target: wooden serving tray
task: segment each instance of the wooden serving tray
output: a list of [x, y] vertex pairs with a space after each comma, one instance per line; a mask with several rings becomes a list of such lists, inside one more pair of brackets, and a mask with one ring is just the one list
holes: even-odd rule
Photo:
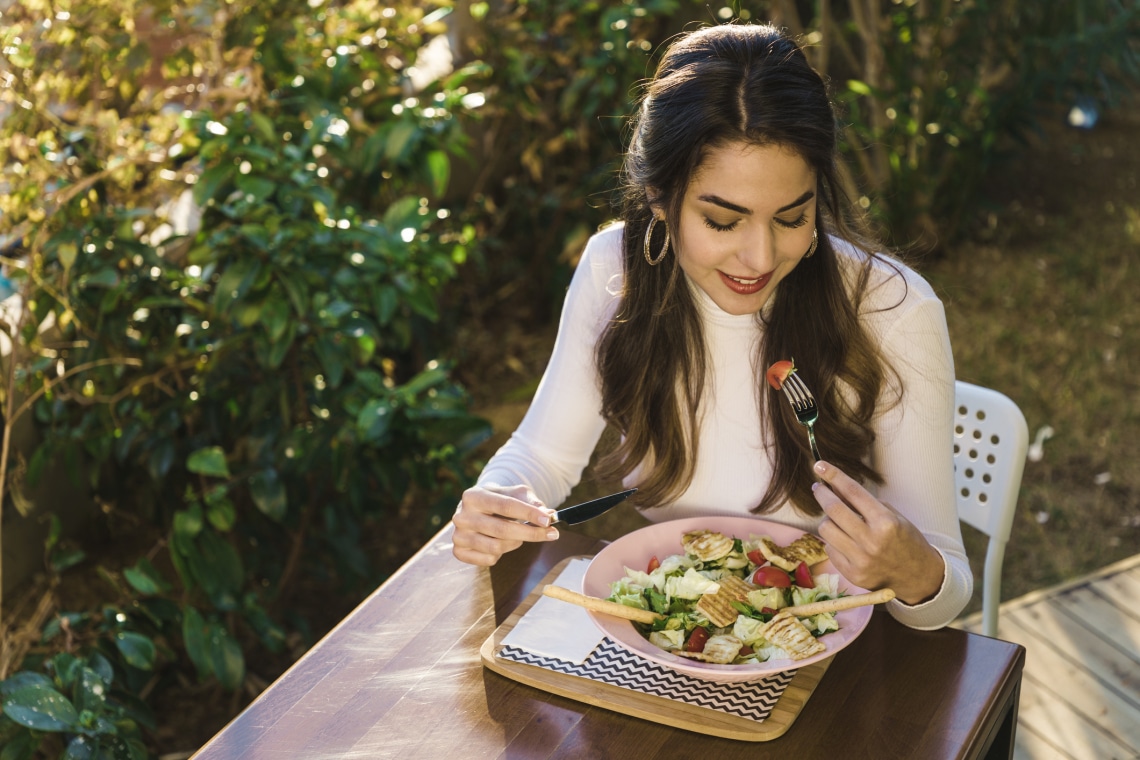
[[783, 735], [790, 727], [814, 691], [833, 658], [829, 657], [799, 669], [765, 720], [760, 722], [701, 707], [535, 666], [496, 657], [503, 639], [538, 599], [544, 585], [553, 582], [569, 562], [579, 557], [570, 557], [557, 564], [529, 594], [518, 607], [486, 640], [480, 649], [481, 659], [487, 668], [505, 677], [551, 693], [639, 718], [704, 734], [745, 741], [767, 741]]

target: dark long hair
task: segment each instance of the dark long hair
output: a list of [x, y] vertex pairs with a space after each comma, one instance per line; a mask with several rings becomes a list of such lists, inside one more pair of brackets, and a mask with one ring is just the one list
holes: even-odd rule
[[[691, 482], [697, 454], [697, 417], [706, 377], [706, 351], [698, 312], [672, 249], [661, 266], [648, 266], [641, 248], [652, 214], [647, 190], [652, 187], [653, 203], [666, 209], [666, 224], [676, 224], [689, 181], [710, 149], [735, 141], [790, 148], [816, 171], [818, 249], [779, 283], [769, 308], [756, 318], [766, 323], [757, 367], [794, 357], [799, 373], [816, 394], [822, 412], [816, 428], [824, 457], [857, 479], [881, 482], [881, 476], [863, 461], [875, 436], [870, 423], [890, 369], [857, 318], [873, 256], [867, 253], [849, 296], [829, 234], [852, 243], [861, 251], [873, 250], [850, 200], [843, 191], [837, 163], [837, 121], [825, 84], [796, 43], [772, 26], [731, 24], [703, 28], [679, 37], [666, 52], [654, 77], [644, 87], [623, 168], [622, 200], [624, 289], [618, 310], [598, 341], [596, 359], [602, 386], [603, 416], [624, 438], [599, 464], [601, 475], [621, 479], [643, 464], [646, 474], [636, 498], [642, 506], [661, 506], [676, 498]], [[788, 498], [807, 515], [820, 512], [811, 494], [811, 456], [804, 433], [784, 399], [771, 396], [761, 408], [774, 439], [772, 482], [754, 512], [772, 512]], [[663, 225], [657, 225], [650, 246], [655, 255], [664, 241]], [[771, 393], [762, 376], [756, 377], [760, 394]]]

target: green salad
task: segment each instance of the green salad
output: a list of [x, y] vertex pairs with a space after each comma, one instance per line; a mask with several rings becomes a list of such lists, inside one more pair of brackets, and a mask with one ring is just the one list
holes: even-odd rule
[[[767, 624], [785, 607], [841, 597], [838, 573], [812, 574], [808, 563], [775, 554], [781, 550], [769, 537], [755, 535], [746, 541], [710, 531], [693, 531], [682, 536], [682, 553], [649, 560], [644, 570], [625, 567], [626, 576], [612, 583], [610, 601], [659, 613], [665, 617], [650, 625], [636, 623], [635, 627], [656, 646], [676, 654], [700, 660], [728, 664], [745, 664], [785, 658], [801, 659], [805, 655], [798, 645], [776, 634]], [[798, 619], [812, 638], [840, 629], [835, 613], [828, 612]], [[805, 635], [809, 646], [823, 647]]]

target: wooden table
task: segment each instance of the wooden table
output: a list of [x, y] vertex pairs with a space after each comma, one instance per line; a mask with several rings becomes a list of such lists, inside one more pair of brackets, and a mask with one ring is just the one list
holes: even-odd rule
[[540, 691], [483, 668], [478, 649], [556, 563], [570, 556], [594, 553], [604, 544], [564, 529], [558, 542], [522, 547], [490, 570], [462, 564], [451, 555], [450, 524], [193, 757], [197, 760], [377, 758], [467, 760], [471, 758], [718, 758], [889, 758], [933, 760], [940, 758], [1007, 758], [1011, 755], [1025, 650], [1018, 645], [957, 630], [914, 632], [878, 611], [860, 637], [836, 657], [796, 721], [785, 735], [765, 743], [750, 743], [679, 730]]

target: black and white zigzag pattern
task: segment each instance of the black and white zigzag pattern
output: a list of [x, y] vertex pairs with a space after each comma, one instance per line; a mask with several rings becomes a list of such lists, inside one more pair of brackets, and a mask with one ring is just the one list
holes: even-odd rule
[[538, 656], [514, 647], [504, 647], [497, 652], [499, 657], [609, 684], [714, 710], [759, 722], [765, 720], [796, 672], [784, 671], [755, 682], [733, 683], [715, 682], [692, 677], [636, 656], [606, 638], [581, 665], [555, 659]]

